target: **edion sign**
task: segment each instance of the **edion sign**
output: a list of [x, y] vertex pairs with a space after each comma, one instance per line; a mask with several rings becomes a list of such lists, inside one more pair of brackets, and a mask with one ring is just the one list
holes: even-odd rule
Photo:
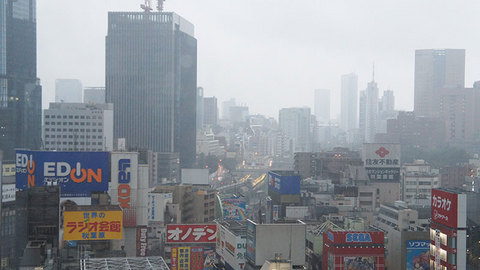
[[452, 228], [458, 228], [458, 214], [459, 210], [458, 203], [458, 196], [459, 194], [437, 189], [432, 189], [431, 198], [431, 218], [433, 222], [439, 223]]
[[16, 186], [19, 189], [26, 189], [35, 186], [61, 186], [62, 197], [89, 196], [92, 191], [104, 191], [108, 190], [109, 169], [108, 171], [109, 157], [109, 152], [59, 152], [39, 151], [17, 150], [15, 158]]

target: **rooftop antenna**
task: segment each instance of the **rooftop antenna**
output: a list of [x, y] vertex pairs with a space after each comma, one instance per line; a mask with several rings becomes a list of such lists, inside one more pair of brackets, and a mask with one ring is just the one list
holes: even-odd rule
[[145, 0], [145, 4], [141, 4], [140, 6], [144, 11], [145, 12], [150, 12], [154, 9], [151, 8], [151, 0]]
[[163, 11], [163, 7], [165, 0], [158, 0], [157, 3], [157, 9], [160, 13], [161, 12]]

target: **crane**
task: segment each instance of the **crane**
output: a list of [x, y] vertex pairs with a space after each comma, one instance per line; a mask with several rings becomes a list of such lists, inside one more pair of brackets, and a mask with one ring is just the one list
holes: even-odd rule
[[[153, 10], [151, 0], [145, 0], [145, 3], [140, 5], [140, 6], [144, 11], [145, 12], [151, 12]], [[157, 5], [156, 9], [160, 12], [164, 11], [163, 10], [163, 7], [165, 0], [157, 0]]]

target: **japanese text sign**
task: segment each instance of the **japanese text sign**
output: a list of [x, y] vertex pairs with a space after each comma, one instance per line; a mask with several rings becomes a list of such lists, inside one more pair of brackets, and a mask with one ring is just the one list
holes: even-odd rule
[[64, 211], [64, 240], [99, 240], [122, 239], [123, 219], [122, 211]]
[[445, 191], [437, 189], [432, 189], [431, 198], [431, 217], [432, 221], [445, 225], [452, 228], [457, 228], [458, 206], [458, 194]]
[[169, 243], [216, 243], [216, 238], [217, 228], [216, 224], [191, 224], [185, 225], [167, 224], [167, 237], [166, 242]]

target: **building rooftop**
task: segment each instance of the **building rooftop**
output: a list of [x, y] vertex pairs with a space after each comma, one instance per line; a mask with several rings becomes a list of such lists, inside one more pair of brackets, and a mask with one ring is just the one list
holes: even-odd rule
[[221, 221], [218, 223], [225, 227], [231, 232], [235, 235], [238, 236], [246, 235], [247, 225], [247, 221], [242, 221], [231, 220], [227, 221]]
[[169, 270], [169, 268], [163, 259], [164, 258], [157, 256], [159, 257], [124, 257], [108, 258], [104, 258], [82, 259], [80, 262], [80, 270], [120, 269], [125, 269], [138, 270], [142, 269], [157, 270]]

